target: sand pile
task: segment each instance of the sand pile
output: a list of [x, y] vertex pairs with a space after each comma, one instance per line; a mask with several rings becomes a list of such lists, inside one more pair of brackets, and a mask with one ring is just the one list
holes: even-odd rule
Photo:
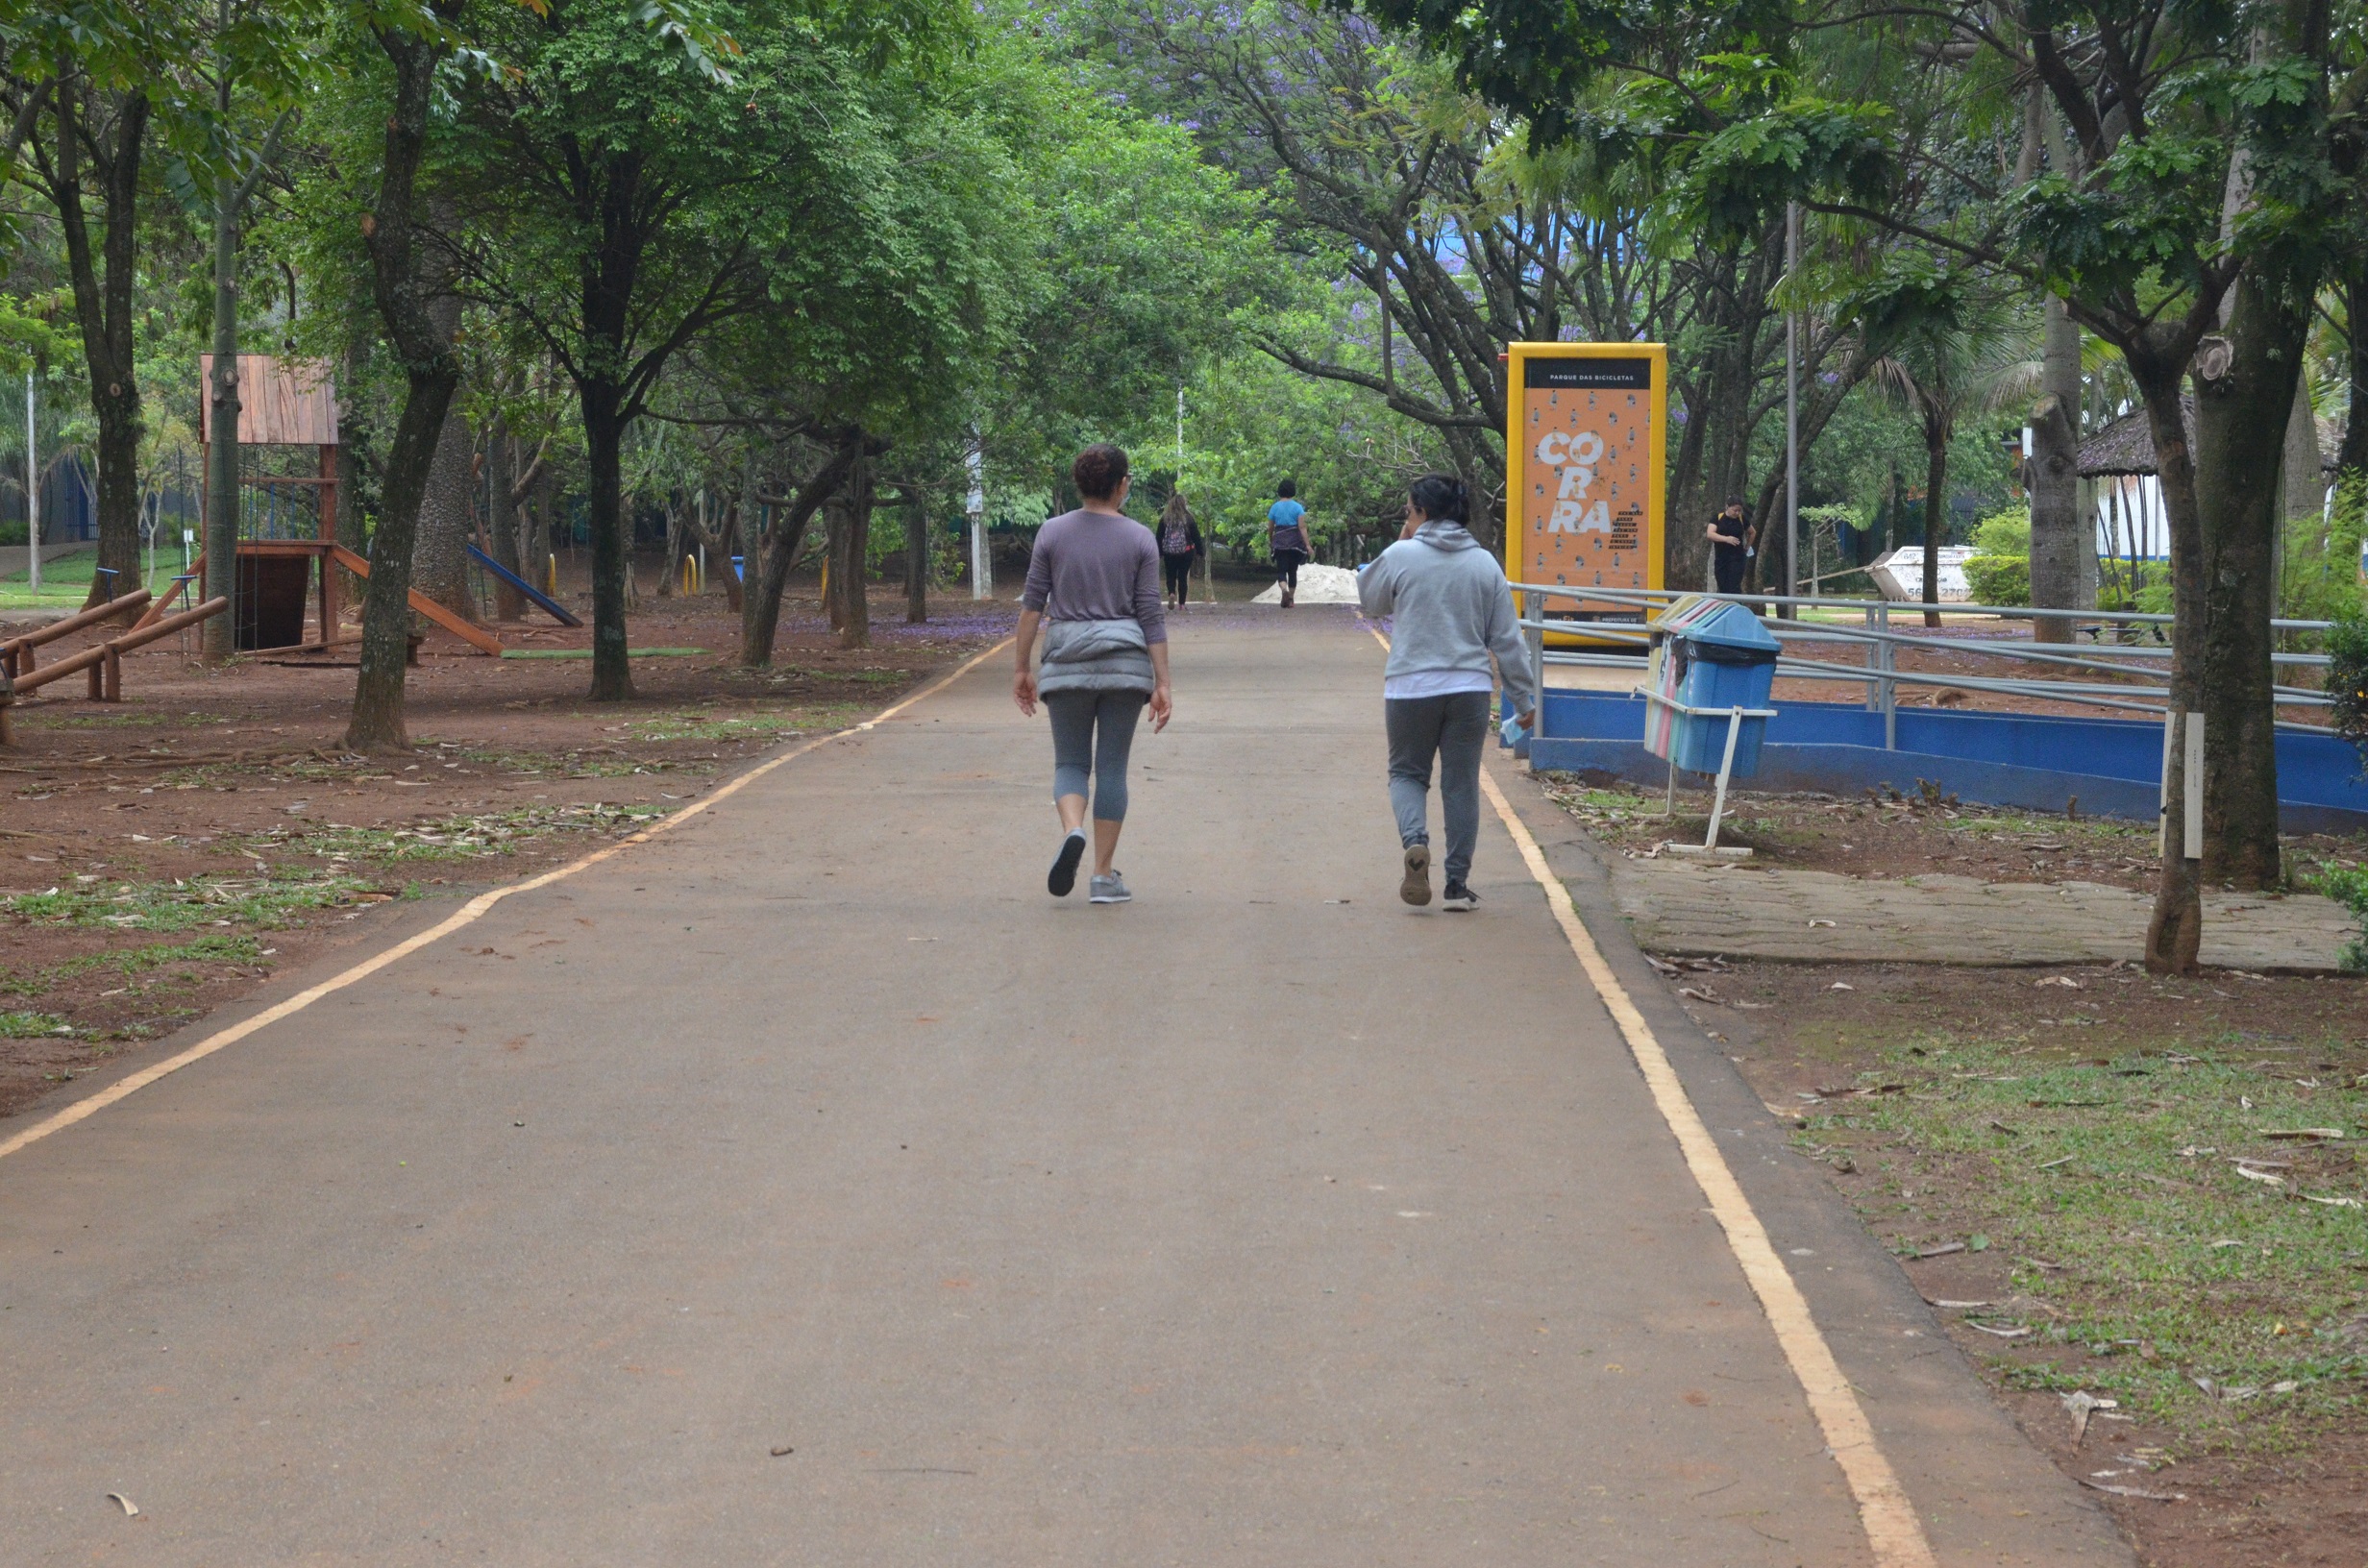
[[[1356, 574], [1348, 569], [1309, 563], [1299, 568], [1295, 598], [1297, 604], [1337, 603], [1356, 604], [1358, 600]], [[1253, 603], [1280, 605], [1281, 586], [1276, 582], [1255, 597]]]

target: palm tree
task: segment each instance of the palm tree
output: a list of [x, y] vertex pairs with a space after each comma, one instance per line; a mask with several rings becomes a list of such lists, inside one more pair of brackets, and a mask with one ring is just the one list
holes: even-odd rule
[[[1961, 273], [1936, 277], [1917, 268], [1873, 293], [1861, 293], [1857, 309], [1868, 340], [1890, 345], [1871, 367], [1873, 380], [1918, 419], [1927, 457], [1922, 599], [1927, 607], [1938, 603], [1938, 547], [1946, 517], [1949, 449], [1960, 421], [1966, 414], [2031, 401], [2040, 386], [2043, 371], [2029, 312]], [[1937, 609], [1925, 609], [1926, 626], [1939, 625]]]

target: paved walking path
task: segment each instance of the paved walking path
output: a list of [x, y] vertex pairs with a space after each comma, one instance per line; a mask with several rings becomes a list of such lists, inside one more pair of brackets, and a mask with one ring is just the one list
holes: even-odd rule
[[[1012, 713], [1000, 659], [876, 728], [787, 764], [680, 830], [493, 909], [476, 923], [0, 1162], [0, 1562], [863, 1565], [1861, 1565], [1875, 1560], [1798, 1384], [1637, 1069], [1500, 824], [1485, 824], [1472, 917], [1415, 914], [1398, 905], [1378, 719], [1379, 649], [1344, 611], [1181, 616], [1176, 724], [1140, 741], [1125, 909], [1047, 899], [1040, 878], [1053, 843], [1045, 731]], [[1997, 1415], [1890, 1265], [1813, 1185], [1710, 1046], [1640, 987], [1642, 1006], [1804, 1292], [1945, 1564], [2131, 1562], [2109, 1525]]]

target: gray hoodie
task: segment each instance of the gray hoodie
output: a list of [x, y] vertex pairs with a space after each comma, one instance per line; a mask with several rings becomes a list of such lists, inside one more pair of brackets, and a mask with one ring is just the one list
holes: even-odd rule
[[1459, 522], [1433, 519], [1420, 526], [1414, 538], [1394, 543], [1358, 575], [1361, 604], [1368, 616], [1394, 615], [1386, 679], [1440, 670], [1488, 674], [1493, 652], [1507, 709], [1515, 714], [1533, 711], [1537, 698], [1537, 680], [1503, 570]]

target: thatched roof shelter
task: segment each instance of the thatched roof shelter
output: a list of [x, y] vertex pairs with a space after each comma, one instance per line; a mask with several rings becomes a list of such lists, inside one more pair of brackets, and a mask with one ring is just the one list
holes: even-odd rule
[[[2154, 476], [2158, 469], [2151, 429], [2145, 412], [2141, 409], [2110, 422], [2082, 443], [2078, 458], [2078, 473], [2082, 478], [2133, 476]], [[2183, 399], [2183, 421], [2191, 450], [2196, 436], [2195, 409], [2191, 399]]]

